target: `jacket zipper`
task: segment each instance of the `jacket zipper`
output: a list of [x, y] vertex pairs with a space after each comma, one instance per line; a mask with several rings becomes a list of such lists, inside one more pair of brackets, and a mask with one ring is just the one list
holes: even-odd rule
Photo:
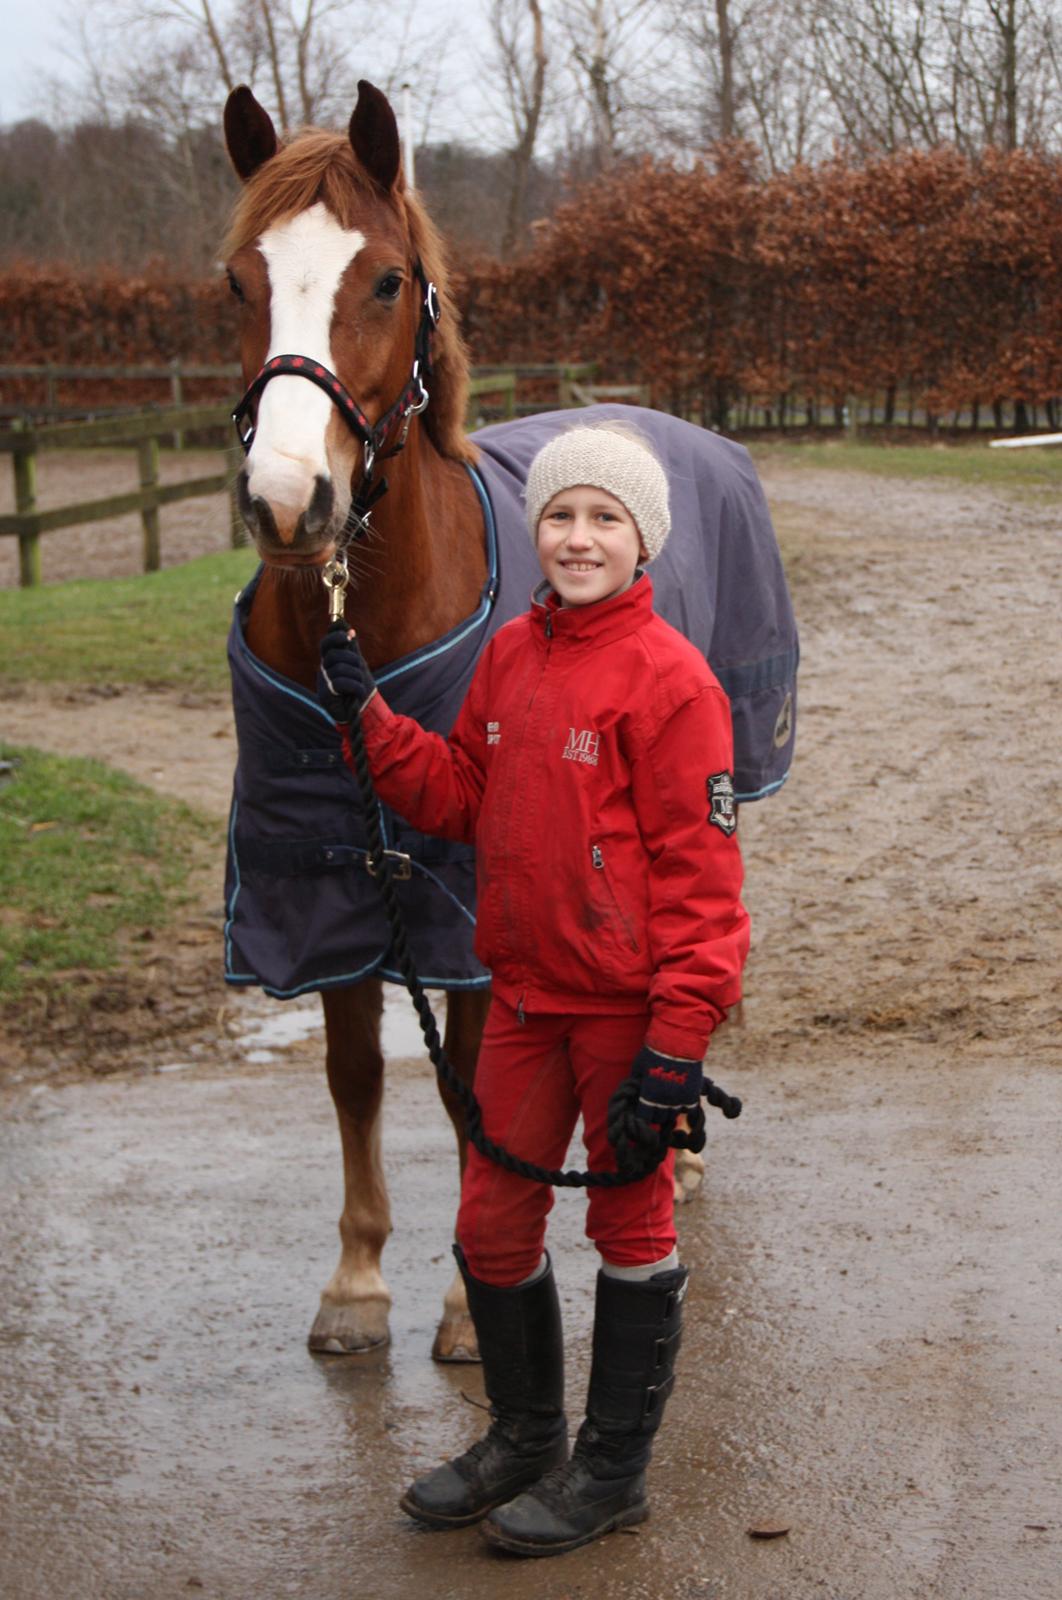
[[[548, 670], [550, 660], [553, 634], [553, 621], [552, 614], [547, 612], [545, 623], [545, 634], [547, 642], [545, 661], [527, 706], [521, 731], [526, 728], [528, 720], [542, 684]], [[524, 1026], [526, 1019], [523, 1002], [525, 996], [521, 994], [517, 1007], [517, 1020], [519, 1025]]]
[[638, 952], [640, 947], [634, 934], [632, 924], [624, 911], [612, 882], [611, 877], [606, 867], [603, 852], [599, 845], [595, 844], [590, 848], [593, 868], [602, 872], [607, 889], [625, 930], [630, 948], [634, 952]]

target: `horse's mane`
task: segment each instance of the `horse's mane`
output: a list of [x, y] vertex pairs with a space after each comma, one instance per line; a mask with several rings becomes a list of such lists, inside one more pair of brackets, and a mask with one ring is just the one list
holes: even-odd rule
[[[361, 167], [346, 136], [308, 128], [297, 133], [245, 183], [237, 199], [222, 248], [226, 257], [255, 242], [266, 229], [322, 201], [344, 228], [356, 226], [356, 199], [371, 196], [379, 200], [381, 192]], [[464, 434], [469, 378], [468, 358], [450, 291], [445, 251], [438, 233], [416, 195], [401, 185], [387, 200], [404, 223], [414, 256], [419, 258], [428, 279], [436, 284], [443, 312], [435, 336], [430, 403], [421, 420], [439, 453], [457, 460], [473, 460], [476, 452]]]

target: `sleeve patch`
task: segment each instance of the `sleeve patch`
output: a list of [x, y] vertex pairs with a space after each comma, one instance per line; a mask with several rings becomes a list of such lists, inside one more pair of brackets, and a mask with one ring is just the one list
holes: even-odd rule
[[709, 803], [708, 823], [717, 827], [728, 837], [735, 833], [736, 825], [735, 793], [732, 776], [729, 772], [721, 772], [707, 777], [707, 795]]

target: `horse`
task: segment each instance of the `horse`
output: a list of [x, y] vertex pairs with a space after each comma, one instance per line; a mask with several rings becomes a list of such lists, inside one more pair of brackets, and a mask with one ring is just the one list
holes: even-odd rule
[[[259, 574], [239, 598], [230, 643], [239, 748], [229, 840], [225, 978], [284, 997], [318, 990], [324, 1008], [326, 1069], [341, 1137], [344, 1183], [340, 1256], [308, 1336], [314, 1352], [358, 1355], [387, 1343], [391, 1298], [380, 1264], [391, 1223], [379, 1134], [384, 1065], [380, 1032], [388, 949], [335, 731], [316, 697], [319, 643], [332, 615], [350, 623], [390, 703], [446, 733], [486, 636], [525, 605], [538, 570], [529, 538], [503, 553], [498, 536], [503, 511], [522, 522], [519, 484], [534, 450], [565, 418], [465, 432], [469, 369], [437, 231], [403, 176], [397, 123], [387, 97], [364, 80], [345, 134], [305, 129], [283, 143], [248, 87], [233, 90], [223, 114], [227, 150], [241, 183], [224, 248], [228, 283], [239, 304], [241, 364], [247, 389], [235, 415], [247, 455], [237, 481], [237, 502], [261, 560]], [[700, 515], [717, 530], [709, 541], [712, 590], [726, 563], [715, 551], [728, 493], [731, 522], [759, 554], [735, 565], [728, 581], [748, 580], [740, 607], [745, 636], [730, 652], [735, 726], [767, 716], [767, 765], [756, 768], [762, 794], [781, 786], [792, 746], [796, 651], [792, 614], [762, 493], [744, 451], [715, 440], [717, 466]], [[468, 852], [406, 837], [401, 819], [387, 818], [400, 887], [409, 898], [412, 944], [426, 982], [448, 990], [444, 1048], [462, 1080], [471, 1085], [489, 998], [489, 977], [470, 952], [475, 866]], [[432, 1353], [440, 1361], [477, 1360], [476, 1340], [459, 1274], [446, 1291]], [[670, 472], [691, 477], [692, 425], [639, 411], [648, 430], [670, 424], [662, 449]], [[681, 612], [700, 575], [680, 568], [671, 583], [678, 623], [694, 638], [696, 623]], [[464, 1119], [443, 1087], [463, 1166]], [[748, 641], [753, 611], [765, 622], [759, 642]], [[757, 612], [755, 593], [771, 594]]]

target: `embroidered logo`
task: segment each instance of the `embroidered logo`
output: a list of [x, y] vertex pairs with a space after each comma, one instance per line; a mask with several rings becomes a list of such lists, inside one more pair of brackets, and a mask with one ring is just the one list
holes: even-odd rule
[[600, 735], [592, 730], [582, 730], [577, 733], [574, 728], [570, 728], [567, 743], [563, 752], [563, 759], [594, 765], [598, 765], [599, 753]]
[[722, 772], [707, 777], [707, 794], [710, 807], [708, 819], [709, 824], [717, 827], [728, 837], [732, 835], [736, 828], [736, 817], [734, 787], [730, 772]]
[[682, 1070], [664, 1068], [659, 1066], [651, 1067], [648, 1074], [650, 1078], [683, 1086], [686, 1082], [687, 1076]]
[[500, 743], [500, 722], [496, 721], [488, 721], [486, 725], [486, 741], [488, 745], [496, 745]]

